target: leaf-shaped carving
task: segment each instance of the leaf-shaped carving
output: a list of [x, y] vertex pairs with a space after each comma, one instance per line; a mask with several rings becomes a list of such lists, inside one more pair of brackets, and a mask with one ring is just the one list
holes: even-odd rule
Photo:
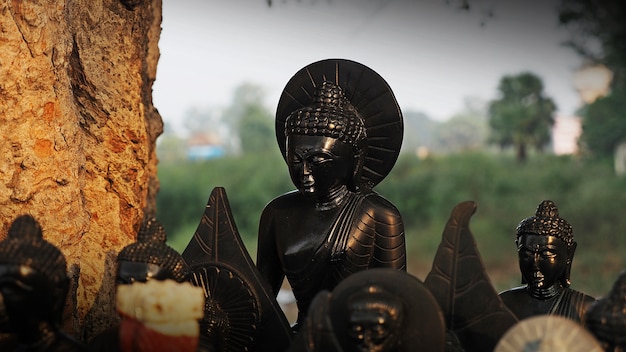
[[474, 238], [469, 227], [469, 222], [477, 207], [475, 202], [467, 201], [457, 205], [453, 210], [443, 232], [442, 239], [435, 257], [432, 268], [425, 281], [426, 286], [430, 289], [440, 305], [444, 314], [447, 328], [455, 332], [466, 351], [492, 351], [503, 334], [517, 322], [517, 318], [508, 310], [493, 287], [487, 274]]
[[267, 289], [268, 285], [264, 282], [260, 273], [251, 258], [237, 230], [231, 209], [224, 188], [216, 187], [212, 191], [201, 219], [196, 231], [182, 254], [188, 265], [195, 266], [212, 262], [217, 262], [236, 269], [249, 288], [253, 291], [259, 300], [260, 318], [254, 346], [250, 351], [285, 351], [290, 343], [292, 333], [285, 315], [272, 294]]

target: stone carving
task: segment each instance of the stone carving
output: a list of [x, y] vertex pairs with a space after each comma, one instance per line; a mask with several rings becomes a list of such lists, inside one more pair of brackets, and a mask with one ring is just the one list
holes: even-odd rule
[[185, 260], [191, 267], [190, 281], [204, 290], [206, 300], [204, 316], [200, 323], [202, 337], [199, 346], [209, 351], [233, 352], [238, 351], [285, 351], [291, 343], [292, 334], [285, 316], [275, 298], [268, 289], [245, 247], [237, 229], [224, 188], [216, 187], [212, 191], [197, 229], [182, 255]]
[[523, 286], [510, 289], [500, 293], [500, 297], [510, 310], [521, 320], [532, 316], [546, 314], [563, 316], [578, 322], [582, 322], [589, 304], [593, 302], [594, 298], [570, 288], [570, 273], [574, 254], [577, 244], [574, 240], [572, 228], [568, 222], [560, 217], [556, 205], [551, 200], [545, 200], [540, 203], [534, 216], [529, 217], [521, 221], [516, 229], [517, 237], [516, 241]]
[[65, 258], [59, 249], [44, 239], [41, 227], [31, 215], [23, 215], [16, 218], [9, 229], [7, 238], [0, 242], [0, 332], [14, 334], [16, 343], [12, 346], [1, 346], [8, 351], [86, 351], [86, 346], [62, 332], [59, 328], [69, 285]]
[[608, 296], [597, 300], [590, 305], [586, 313], [586, 326], [601, 343], [604, 351], [611, 352], [626, 351], [626, 271], [623, 271], [616, 280]]
[[432, 269], [423, 283], [432, 292], [442, 310], [448, 332], [447, 351], [491, 351], [508, 329], [517, 323], [517, 318], [511, 313], [500, 299], [487, 274], [474, 238], [469, 226], [469, 222], [477, 207], [476, 203], [467, 201], [457, 205], [453, 210], [443, 232], [442, 239], [434, 259]]
[[428, 351], [439, 352], [444, 351], [445, 341], [445, 326], [442, 313], [433, 295], [421, 281], [403, 271], [386, 268], [376, 268], [355, 273], [338, 284], [332, 292], [322, 291], [316, 295], [301, 328], [288, 352], [322, 352], [361, 351], [365, 352], [406, 351]]
[[314, 296], [322, 290], [331, 291], [341, 280], [358, 271], [378, 267], [406, 270], [406, 256], [403, 221], [400, 214], [393, 204], [372, 190], [389, 172], [397, 159], [402, 140], [403, 125], [401, 113], [391, 89], [379, 75], [364, 65], [349, 60], [331, 59], [310, 64], [295, 74], [286, 85], [279, 102], [276, 115], [276, 137], [296, 190], [277, 197], [266, 206], [261, 216], [258, 241], [257, 266], [276, 296], [286, 275], [297, 300], [299, 314], [295, 330], [303, 320]]
[[135, 282], [145, 282], [152, 279], [159, 280], [169, 279], [180, 282], [185, 281], [189, 270], [187, 264], [178, 252], [166, 244], [167, 238], [167, 234], [159, 222], [155, 218], [151, 218], [144, 222], [137, 236], [137, 241], [126, 246], [118, 253], [117, 260], [117, 273], [116, 280], [117, 284], [131, 284]]
[[[148, 218], [143, 223], [138, 233], [136, 242], [129, 244], [120, 251], [117, 256], [116, 285], [131, 285], [135, 283], [143, 283], [153, 280], [172, 280], [176, 282], [184, 282], [188, 279], [189, 269], [186, 263], [178, 252], [166, 244], [167, 234], [159, 222], [154, 218]], [[93, 338], [89, 343], [89, 350], [106, 352], [115, 351], [123, 351], [120, 339], [120, 324], [115, 324]]]
[[603, 352], [598, 342], [584, 327], [570, 319], [554, 315], [541, 315], [528, 318], [519, 322], [510, 329], [506, 333], [498, 343], [494, 352], [553, 352], [557, 351], [578, 352]]

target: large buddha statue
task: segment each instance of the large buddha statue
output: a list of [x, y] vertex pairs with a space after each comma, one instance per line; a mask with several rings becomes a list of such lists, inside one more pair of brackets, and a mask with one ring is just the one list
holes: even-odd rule
[[568, 222], [560, 217], [556, 206], [551, 200], [544, 200], [538, 207], [535, 215], [522, 220], [517, 227], [517, 237], [516, 241], [523, 286], [510, 289], [499, 294], [503, 302], [520, 320], [537, 315], [556, 315], [565, 317], [580, 323], [584, 321], [585, 312], [590, 304], [594, 302], [594, 298], [585, 294], [570, 288], [570, 273], [574, 254], [577, 244], [574, 240], [572, 228]]
[[370, 268], [392, 268], [405, 270], [406, 260], [404, 229], [401, 215], [395, 206], [372, 189], [389, 173], [398, 156], [403, 130], [401, 113], [391, 90], [384, 80], [372, 70], [356, 62], [336, 59], [316, 62], [300, 70], [287, 84], [280, 99], [276, 116], [276, 134], [280, 149], [287, 164], [292, 181], [297, 189], [277, 197], [266, 206], [261, 216], [258, 243], [257, 266], [276, 296], [286, 275], [292, 288], [299, 310], [298, 323], [302, 321], [315, 294], [323, 290], [331, 290], [343, 279], [353, 273]]
[[3, 346], [3, 350], [43, 352], [48, 351], [85, 351], [84, 345], [61, 331], [60, 327], [64, 305], [69, 286], [65, 258], [59, 249], [44, 239], [41, 227], [31, 215], [23, 215], [14, 220], [9, 230], [7, 238], [0, 243], [0, 332], [14, 334], [16, 341], [14, 348]]

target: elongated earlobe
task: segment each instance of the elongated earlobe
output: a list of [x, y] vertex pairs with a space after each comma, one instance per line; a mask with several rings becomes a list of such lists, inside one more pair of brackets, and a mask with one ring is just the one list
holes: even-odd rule
[[568, 257], [566, 261], [566, 267], [564, 271], [563, 275], [561, 279], [561, 284], [565, 287], [569, 287], [571, 284], [570, 276], [571, 274], [571, 270], [574, 254], [577, 247], [577, 243], [575, 242], [571, 242], [573, 243], [569, 246], [568, 247]]

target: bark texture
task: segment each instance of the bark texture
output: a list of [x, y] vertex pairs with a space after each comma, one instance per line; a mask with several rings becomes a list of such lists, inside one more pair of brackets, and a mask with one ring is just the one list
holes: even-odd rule
[[66, 331], [86, 341], [109, 325], [115, 319], [113, 278], [117, 251], [133, 241], [144, 215], [154, 215], [157, 189], [155, 142], [162, 129], [162, 120], [152, 103], [152, 85], [156, 76], [161, 18], [161, 0], [0, 0], [0, 151], [0, 239], [4, 238], [11, 223], [19, 214], [30, 213], [40, 222], [46, 239], [59, 247], [65, 255], [73, 282], [68, 300], [64, 325]]

